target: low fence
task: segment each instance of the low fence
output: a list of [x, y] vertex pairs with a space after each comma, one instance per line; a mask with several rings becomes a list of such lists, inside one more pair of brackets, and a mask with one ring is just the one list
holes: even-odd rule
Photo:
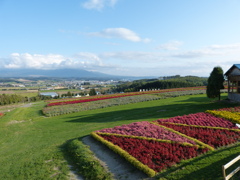
[[238, 167], [230, 173], [231, 174], [226, 175], [226, 169], [233, 165], [235, 163], [240, 160], [240, 154], [239, 156], [233, 159], [233, 160], [222, 166], [224, 180], [228, 180], [235, 174], [239, 171], [240, 171], [240, 166]]

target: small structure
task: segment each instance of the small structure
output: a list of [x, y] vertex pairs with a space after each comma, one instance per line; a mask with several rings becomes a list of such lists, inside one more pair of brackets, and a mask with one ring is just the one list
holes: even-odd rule
[[234, 64], [225, 74], [226, 78], [227, 76], [228, 86], [228, 97], [229, 99], [235, 101], [239, 101], [240, 103], [240, 64]]
[[53, 98], [58, 97], [58, 94], [54, 92], [43, 92], [41, 93], [40, 94], [40, 95], [45, 96], [49, 96]]

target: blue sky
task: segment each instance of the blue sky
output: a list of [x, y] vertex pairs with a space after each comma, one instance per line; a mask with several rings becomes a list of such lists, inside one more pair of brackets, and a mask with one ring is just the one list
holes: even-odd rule
[[0, 0], [0, 68], [21, 68], [44, 69], [73, 68], [118, 75], [143, 76], [189, 75], [202, 76], [209, 76], [214, 66], [221, 66], [225, 72], [234, 64], [240, 64], [240, 0], [234, 0], [120, 0], [24, 0]]

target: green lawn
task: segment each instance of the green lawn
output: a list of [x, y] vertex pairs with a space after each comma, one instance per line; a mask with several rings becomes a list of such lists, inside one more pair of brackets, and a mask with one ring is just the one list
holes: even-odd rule
[[[42, 107], [46, 106], [44, 102], [37, 102], [32, 106], [27, 108], [21, 107], [7, 113], [4, 117], [0, 118], [0, 172], [0, 179], [16, 179], [20, 180], [33, 179], [68, 179], [69, 168], [66, 161], [66, 157], [63, 150], [63, 145], [69, 140], [83, 137], [96, 130], [106, 128], [138, 121], [151, 121], [160, 118], [165, 118], [192, 113], [201, 112], [210, 109], [215, 109], [225, 107], [233, 106], [233, 104], [218, 102], [213, 102], [204, 95], [195, 95], [193, 96], [186, 96], [139, 103], [112, 107], [102, 109], [87, 111], [55, 117], [44, 117], [41, 112]], [[221, 174], [221, 169], [215, 169], [215, 162], [221, 164], [226, 161], [225, 154], [220, 155], [227, 150], [229, 159], [233, 158], [240, 151], [239, 146], [230, 147], [225, 150], [220, 150], [219, 155], [217, 151], [205, 157], [200, 158], [192, 163], [188, 162], [180, 168], [164, 172], [164, 177], [171, 179], [174, 177], [193, 179], [191, 175], [197, 171], [201, 176], [200, 180], [206, 177], [200, 173], [208, 171], [207, 175], [215, 176], [220, 179]], [[214, 157], [214, 163], [212, 163], [206, 159]], [[198, 163], [198, 169], [195, 168], [194, 163]], [[217, 173], [212, 175], [213, 171]], [[225, 158], [225, 161], [221, 160]]]

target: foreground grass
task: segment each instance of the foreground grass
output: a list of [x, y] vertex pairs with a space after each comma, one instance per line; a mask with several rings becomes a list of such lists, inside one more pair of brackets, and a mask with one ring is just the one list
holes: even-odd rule
[[[228, 104], [220, 102], [214, 102], [206, 98], [206, 95], [196, 95], [192, 96], [186, 96], [138, 103], [81, 112], [72, 114], [45, 118], [40, 111], [45, 106], [45, 102], [39, 102], [27, 108], [25, 107], [18, 108], [8, 113], [4, 117], [0, 118], [0, 162], [1, 166], [0, 171], [0, 179], [25, 179], [69, 179], [69, 169], [63, 144], [72, 139], [81, 138], [96, 130], [139, 121], [151, 121], [160, 118], [167, 118], [175, 116], [205, 111], [206, 110], [234, 106], [234, 104]], [[193, 166], [185, 173], [190, 174], [196, 171]], [[215, 170], [217, 173], [211, 175], [219, 178], [219, 170]], [[163, 176], [171, 176], [172, 172], [166, 172]], [[210, 166], [212, 161], [205, 162]], [[235, 151], [229, 154], [235, 156]], [[206, 165], [200, 165], [200, 170]], [[236, 147], [239, 153], [239, 146]]]

